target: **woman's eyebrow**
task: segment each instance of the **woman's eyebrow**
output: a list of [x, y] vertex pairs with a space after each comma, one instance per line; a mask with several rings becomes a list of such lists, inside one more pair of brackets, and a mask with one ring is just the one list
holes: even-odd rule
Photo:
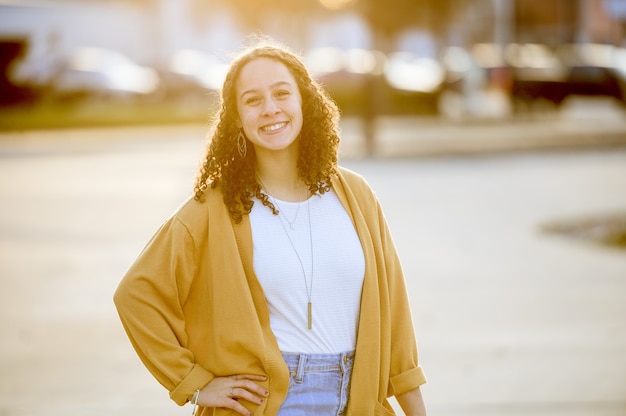
[[[275, 83], [270, 85], [271, 90], [272, 89], [283, 85], [292, 86], [292, 84], [286, 81], [279, 81]], [[244, 91], [240, 94], [240, 98], [249, 93], [253, 93], [257, 91], [257, 89], [249, 89]]]

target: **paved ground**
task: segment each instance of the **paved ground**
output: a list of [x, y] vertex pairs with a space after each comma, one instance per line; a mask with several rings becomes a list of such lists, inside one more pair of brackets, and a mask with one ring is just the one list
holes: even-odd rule
[[[626, 253], [543, 233], [541, 227], [553, 221], [610, 213], [626, 213], [626, 149], [622, 145], [574, 152], [570, 146], [557, 151], [483, 155], [430, 158], [362, 158], [357, 124], [347, 120], [343, 164], [362, 173], [379, 193], [405, 266], [424, 366], [430, 381], [423, 389], [431, 415], [556, 416], [624, 416], [626, 407]], [[204, 126], [189, 126], [177, 128], [154, 128], [81, 130], [0, 135], [0, 416], [188, 415], [190, 408], [178, 408], [140, 364], [123, 333], [110, 299], [119, 279], [157, 226], [189, 193], [203, 144]], [[378, 146], [383, 155], [419, 156], [424, 133], [409, 147], [407, 128], [417, 127], [412, 134], [429, 131], [435, 141], [435, 127], [409, 119], [392, 125], [383, 119], [385, 138]], [[512, 141], [520, 135], [519, 126], [501, 124], [499, 132], [478, 126], [437, 136], [468, 145], [470, 137]], [[608, 128], [618, 130], [621, 120], [597, 123], [596, 137], [585, 136], [587, 141], [601, 139]], [[554, 120], [546, 125], [562, 140], [572, 136], [556, 134], [560, 128], [589, 124]]]

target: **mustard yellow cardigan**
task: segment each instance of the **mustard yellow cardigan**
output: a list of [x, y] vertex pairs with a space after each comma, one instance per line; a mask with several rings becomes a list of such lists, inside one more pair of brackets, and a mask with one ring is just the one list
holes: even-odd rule
[[[217, 376], [240, 374], [260, 374], [269, 377], [263, 384], [271, 394], [262, 406], [242, 401], [255, 415], [276, 415], [286, 396], [289, 384], [289, 374], [270, 326], [268, 310], [262, 289], [254, 274], [252, 263], [252, 241], [249, 217], [245, 216], [240, 224], [233, 224], [218, 189], [208, 189], [204, 204], [190, 199], [158, 230], [125, 275], [115, 293], [114, 300], [123, 324], [133, 346], [146, 367], [170, 393], [170, 397], [179, 405], [185, 404], [196, 389], [200, 389]], [[366, 263], [356, 350], [347, 415], [359, 416], [395, 414], [386, 398], [415, 389], [426, 381], [420, 366], [409, 304], [403, 275], [394, 244], [377, 198], [363, 178], [347, 169], [341, 168], [331, 185], [354, 222], [364, 251]], [[225, 409], [200, 409], [201, 416], [233, 414]]]

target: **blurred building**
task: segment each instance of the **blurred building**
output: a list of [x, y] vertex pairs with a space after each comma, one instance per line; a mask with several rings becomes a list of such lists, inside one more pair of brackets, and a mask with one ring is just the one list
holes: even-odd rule
[[515, 5], [515, 41], [522, 43], [535, 43], [556, 44], [582, 42], [589, 43], [600, 43], [624, 46], [624, 24], [626, 4], [623, 0], [553, 0], [549, 1], [541, 0], [516, 0]]
[[[64, 84], [58, 81], [69, 62], [84, 61], [75, 56], [94, 56], [96, 48], [102, 62], [122, 62], [126, 73], [151, 78], [150, 68], [158, 73], [160, 85], [186, 96], [195, 90], [211, 90], [218, 87], [231, 52], [236, 51], [249, 32], [261, 32], [282, 40], [311, 57], [313, 69], [345, 106], [370, 115], [387, 111], [430, 112], [440, 106], [443, 92], [456, 90], [466, 101], [498, 91], [511, 92], [512, 81], [505, 49], [511, 45], [544, 45], [555, 47], [562, 44], [595, 43], [625, 47], [626, 0], [415, 0], [270, 0], [263, 2], [242, 0], [5, 0], [0, 3], [0, 57], [3, 71], [0, 87], [5, 98], [15, 85], [26, 85], [36, 88]], [[82, 73], [86, 83], [100, 89], [113, 84], [121, 71], [113, 70], [95, 75]], [[474, 102], [464, 106], [476, 109], [490, 107]], [[443, 106], [454, 108], [449, 99]], [[91, 55], [81, 49], [89, 47]], [[363, 104], [374, 100], [376, 105]]]

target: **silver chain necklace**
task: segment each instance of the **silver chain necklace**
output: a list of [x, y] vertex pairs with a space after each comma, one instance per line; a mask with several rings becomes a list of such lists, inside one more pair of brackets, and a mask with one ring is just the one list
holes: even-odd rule
[[289, 225], [291, 230], [294, 230], [294, 225], [297, 219], [299, 212], [301, 204], [298, 204], [294, 218], [290, 221], [287, 217], [283, 210], [278, 203], [278, 201], [270, 195], [270, 193], [267, 187], [263, 182], [258, 174], [256, 176], [259, 181], [261, 185], [265, 190], [268, 196], [276, 207], [278, 209], [279, 215], [282, 215]]
[[[279, 221], [297, 258], [300, 265], [303, 276], [307, 297], [307, 327], [310, 331], [312, 328], [312, 301], [313, 275], [314, 268], [313, 267], [313, 244], [311, 220], [310, 207], [310, 196], [307, 200], [308, 222], [309, 232], [310, 254], [311, 262], [310, 281], [307, 281], [307, 277], [302, 259], [296, 248], [294, 243], [284, 223], [279, 215]], [[261, 178], [257, 175], [259, 181], [267, 193], [267, 195], [270, 199], [278, 208], [280, 213], [282, 212], [276, 200], [269, 193]], [[293, 231], [293, 223], [289, 221], [283, 213], [283, 216]], [[297, 218], [299, 208], [301, 204], [298, 204], [298, 211], [296, 212], [296, 216], [293, 221]]]

